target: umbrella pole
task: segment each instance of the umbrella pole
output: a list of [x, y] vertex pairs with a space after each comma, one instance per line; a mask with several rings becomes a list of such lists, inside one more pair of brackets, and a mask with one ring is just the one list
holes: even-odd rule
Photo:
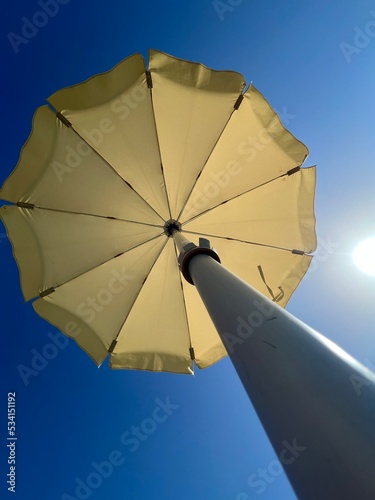
[[[302, 499], [373, 499], [375, 494], [375, 375], [332, 342], [303, 323], [240, 279], [217, 262], [218, 258], [206, 251], [209, 241], [201, 239], [199, 247], [189, 242], [178, 232], [174, 232], [173, 236], [180, 252], [180, 268], [186, 278], [195, 285], [229, 354], [235, 368], [297, 496]], [[203, 248], [203, 253], [199, 253], [199, 248]]]

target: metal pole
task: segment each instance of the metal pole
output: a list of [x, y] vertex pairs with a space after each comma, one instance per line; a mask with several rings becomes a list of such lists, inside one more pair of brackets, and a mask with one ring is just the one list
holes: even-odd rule
[[[298, 498], [302, 500], [343, 500], [348, 499], [371, 500], [375, 499], [375, 374], [359, 363], [335, 344], [297, 319], [226, 269], [208, 254], [200, 254], [197, 249], [191, 256], [192, 247], [199, 248], [189, 242], [179, 233], [172, 234], [180, 251], [180, 264], [184, 269], [184, 276], [194, 283], [226, 348], [236, 370]], [[207, 249], [207, 239], [200, 242]]]

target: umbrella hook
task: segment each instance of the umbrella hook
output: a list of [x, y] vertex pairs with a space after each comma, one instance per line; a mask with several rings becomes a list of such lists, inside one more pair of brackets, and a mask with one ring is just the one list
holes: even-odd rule
[[258, 266], [258, 270], [262, 279], [262, 280], [266, 286], [269, 292], [273, 302], [279, 302], [284, 296], [284, 292], [281, 286], [278, 287], [280, 291], [280, 293], [279, 294], [275, 296], [272, 290], [266, 282], [264, 274], [261, 266], [259, 264]]

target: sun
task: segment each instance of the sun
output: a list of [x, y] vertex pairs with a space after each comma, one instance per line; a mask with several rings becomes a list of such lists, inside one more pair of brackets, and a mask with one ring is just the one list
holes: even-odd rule
[[352, 256], [354, 262], [359, 269], [363, 272], [370, 275], [375, 276], [375, 236], [364, 240], [359, 243], [354, 250]]

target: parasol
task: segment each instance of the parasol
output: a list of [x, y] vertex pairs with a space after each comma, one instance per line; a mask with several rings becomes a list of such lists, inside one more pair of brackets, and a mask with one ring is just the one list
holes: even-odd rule
[[35, 311], [73, 339], [100, 365], [110, 355], [110, 367], [192, 373], [194, 364], [203, 369], [229, 354], [294, 490], [301, 499], [373, 498], [375, 457], [375, 375], [329, 341], [282, 309], [307, 271], [316, 245], [314, 209], [315, 167], [301, 168], [308, 149], [286, 129], [264, 98], [252, 85], [245, 90], [244, 79], [239, 73], [215, 70], [150, 50], [148, 70], [140, 54], [129, 57], [108, 72], [56, 93], [35, 114], [32, 133], [23, 149], [17, 166], [0, 191], [0, 197], [10, 203], [0, 210], [20, 271], [21, 285], [25, 300], [32, 300]]
[[299, 169], [308, 152], [306, 147], [286, 130], [263, 96], [251, 85], [246, 91], [243, 76], [233, 71], [217, 71], [155, 51], [150, 51], [148, 70], [140, 53], [129, 57], [108, 72], [93, 77], [83, 83], [58, 91], [35, 113], [32, 132], [22, 151], [19, 163], [0, 191], [0, 197], [15, 204], [2, 207], [1, 211], [20, 271], [22, 291], [26, 300], [32, 300], [36, 312], [78, 343], [99, 366], [110, 352], [110, 367], [189, 373], [193, 371], [193, 361], [201, 369], [226, 356], [226, 350], [194, 288], [181, 278], [172, 233], [175, 228], [197, 241], [200, 236], [207, 236], [218, 251], [224, 264], [244, 280], [281, 305], [285, 305], [307, 270], [316, 245], [313, 208], [315, 168]]

